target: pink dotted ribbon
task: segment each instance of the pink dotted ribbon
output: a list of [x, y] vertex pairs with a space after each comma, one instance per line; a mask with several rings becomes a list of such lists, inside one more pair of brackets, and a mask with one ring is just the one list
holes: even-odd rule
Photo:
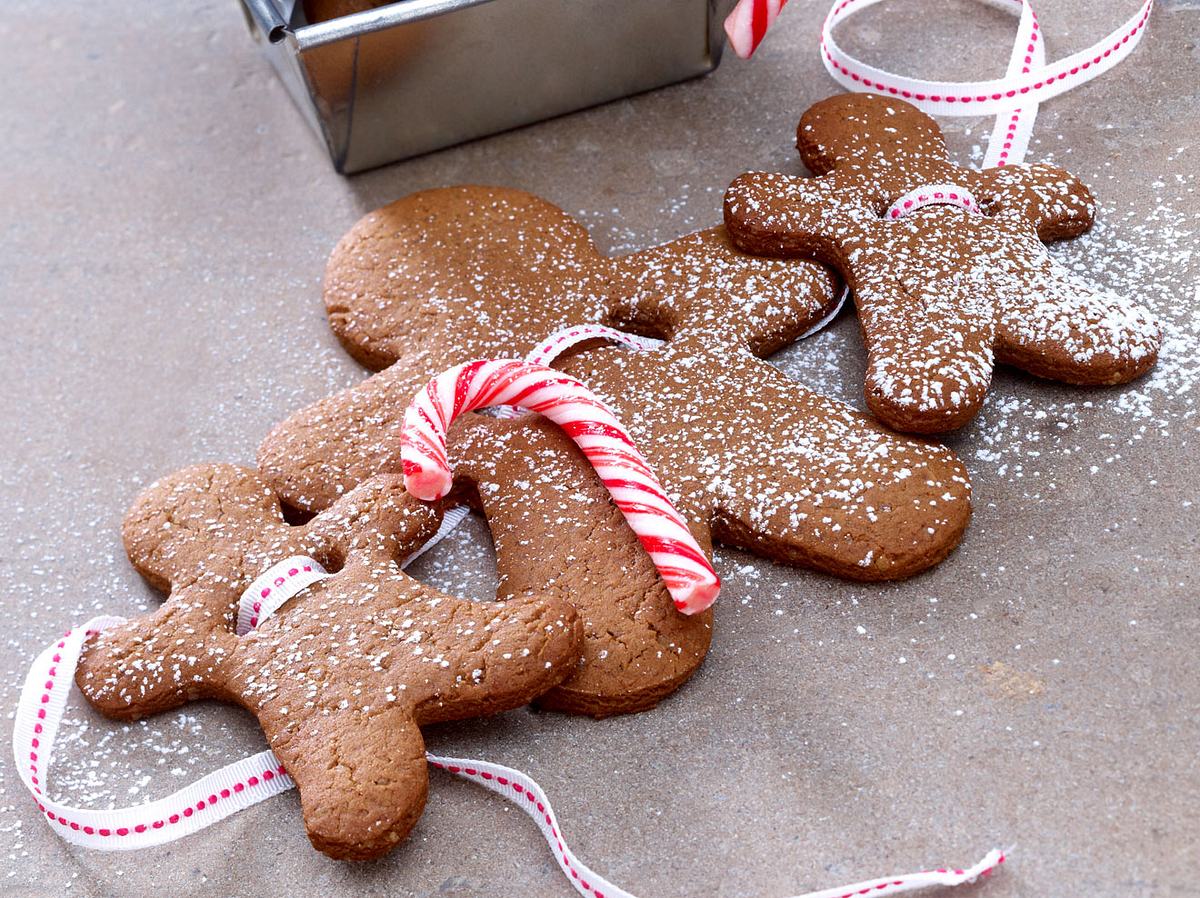
[[264, 620], [271, 615], [290, 598], [309, 586], [330, 576], [324, 567], [314, 560], [303, 556], [293, 556], [273, 565], [256, 578], [243, 593], [239, 602], [236, 626], [236, 635], [243, 636], [258, 626], [260, 620]]
[[[437, 758], [427, 755], [430, 765], [469, 780], [500, 795], [526, 812], [538, 826], [555, 856], [556, 861], [575, 889], [586, 898], [637, 898], [630, 893], [607, 880], [578, 859], [566, 843], [556, 816], [544, 791], [534, 780], [517, 770], [496, 764], [463, 759]], [[858, 898], [865, 895], [885, 896], [937, 886], [956, 886], [989, 876], [1006, 861], [1005, 852], [994, 848], [972, 867], [963, 869], [941, 869], [889, 876], [805, 894], [796, 898]]]
[[55, 740], [73, 682], [79, 656], [86, 638], [125, 621], [122, 617], [101, 616], [90, 620], [80, 628], [69, 632], [46, 649], [34, 660], [21, 693], [14, 723], [13, 746], [17, 772], [51, 827], [69, 842], [91, 848], [114, 850], [141, 848], [173, 841], [211, 825], [235, 812], [291, 788], [293, 784], [273, 752], [265, 751], [222, 768], [158, 800], [128, 808], [101, 810], [70, 807], [49, 797], [46, 783]]
[[[33, 663], [21, 693], [15, 718], [13, 745], [16, 770], [52, 829], [72, 844], [99, 850], [130, 850], [168, 843], [210, 826], [229, 815], [292, 788], [294, 784], [272, 751], [264, 751], [226, 766], [163, 798], [131, 808], [98, 810], [71, 807], [48, 798], [44, 791], [54, 743], [85, 640], [106, 629], [125, 622], [124, 617], [98, 616], [50, 645]], [[431, 766], [465, 778], [506, 798], [535, 820], [570, 884], [585, 898], [635, 898], [582, 863], [569, 848], [549, 799], [535, 780], [518, 770], [485, 761], [425, 754]], [[941, 869], [883, 878], [812, 893], [799, 898], [853, 898], [863, 895], [888, 895], [933, 886], [953, 886], [987, 876], [1005, 862], [1005, 853], [994, 849], [975, 865], [965, 869]], [[259, 607], [262, 621], [309, 585], [298, 571], [276, 586], [283, 599]], [[321, 568], [314, 559], [298, 555], [270, 567], [267, 571], [280, 571], [284, 566]], [[245, 590], [241, 601], [253, 604], [253, 585]]]
[[919, 187], [901, 196], [889, 207], [884, 216], [885, 220], [898, 220], [928, 205], [949, 205], [959, 207], [973, 214], [983, 214], [972, 193], [963, 187], [951, 184], [936, 184]]
[[[1054, 62], [1046, 64], [1043, 35], [1030, 0], [1003, 0], [1003, 6], [1020, 19], [1004, 77], [988, 80], [953, 82], [913, 79], [866, 64], [841, 48], [833, 35], [836, 25], [882, 0], [836, 0], [823, 23], [820, 45], [821, 59], [832, 77], [849, 90], [874, 92], [894, 96], [913, 103], [929, 114], [951, 116], [997, 116], [983, 164], [984, 168], [1020, 162], [1024, 159], [1039, 104], [1095, 78], [1125, 58], [1136, 47], [1146, 29], [1155, 0], [1143, 0], [1132, 16], [1095, 44]], [[741, 0], [725, 22], [733, 50], [745, 58], [754, 52], [784, 4], [775, 0]]]
[[439, 499], [449, 493], [453, 480], [446, 447], [448, 428], [459, 416], [473, 410], [498, 405], [514, 405], [547, 417], [567, 433], [588, 459], [657, 568], [678, 610], [691, 615], [709, 607], [719, 592], [719, 578], [625, 428], [606, 405], [576, 379], [543, 365], [511, 359], [474, 361], [448, 369], [417, 393], [406, 413], [402, 433], [401, 458], [407, 491], [426, 502]]
[[[240, 597], [235, 627], [237, 635], [242, 636], [256, 628], [261, 620], [266, 620], [289, 600], [311, 585], [332, 576], [318, 561], [306, 556], [294, 556], [272, 565], [256, 578]], [[407, 557], [400, 566], [406, 568], [435, 544], [445, 538], [470, 512], [464, 505], [446, 511], [438, 531], [419, 549]]]

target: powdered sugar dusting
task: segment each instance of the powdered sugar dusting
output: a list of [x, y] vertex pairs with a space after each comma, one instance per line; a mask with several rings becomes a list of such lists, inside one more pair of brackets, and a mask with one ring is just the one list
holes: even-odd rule
[[[803, 117], [798, 135], [801, 154], [820, 176], [801, 179], [784, 174], [752, 173], [736, 179], [725, 196], [726, 223], [736, 244], [746, 250], [786, 257], [817, 257], [840, 269], [853, 289], [868, 349], [866, 398], [873, 413], [899, 430], [938, 433], [962, 427], [979, 410], [990, 382], [994, 357], [1041, 376], [1083, 385], [1127, 382], [1153, 365], [1159, 342], [1158, 326], [1142, 306], [1055, 264], [1040, 241], [1075, 236], [1091, 225], [1095, 205], [1085, 186], [1070, 174], [1042, 163], [976, 172], [950, 164], [937, 123], [908, 105], [872, 95], [838, 95], [813, 106]], [[983, 216], [956, 203], [924, 205], [920, 193], [940, 186], [957, 196], [958, 189], [977, 197]]]

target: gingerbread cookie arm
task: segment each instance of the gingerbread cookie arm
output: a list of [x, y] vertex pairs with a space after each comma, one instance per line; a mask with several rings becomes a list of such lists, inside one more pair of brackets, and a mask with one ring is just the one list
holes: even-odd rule
[[[134, 719], [171, 708], [197, 697], [229, 698], [218, 672], [238, 646], [233, 631], [237, 597], [261, 567], [301, 550], [297, 534], [284, 523], [279, 505], [254, 472], [228, 465], [195, 465], [158, 480], [139, 495], [125, 517], [122, 532], [127, 554], [136, 569], [155, 587], [172, 592], [167, 601], [148, 616], [107, 630], [87, 645], [77, 671], [77, 683], [90, 702], [102, 712], [121, 719]], [[265, 542], [278, 547], [279, 557], [230, 546]]]
[[731, 183], [724, 196], [724, 223], [733, 245], [740, 251], [757, 255], [784, 258], [800, 256], [818, 259], [841, 269], [843, 265], [842, 249], [847, 239], [858, 233], [855, 216], [869, 213], [867, 201], [837, 190], [832, 177], [804, 179], [777, 173], [751, 172], [740, 176]]
[[120, 720], [134, 720], [167, 710], [199, 698], [235, 700], [222, 683], [221, 671], [238, 647], [231, 625], [212, 628], [212, 617], [223, 617], [236, 600], [236, 595], [215, 591], [209, 583], [199, 583], [175, 593], [170, 601], [148, 615], [103, 632], [87, 644], [76, 672], [76, 683], [87, 700], [104, 715]]
[[1160, 330], [1152, 315], [1144, 308], [1112, 292], [1094, 287], [1043, 253], [1042, 263], [1025, 274], [1024, 282], [1028, 287], [1020, 295], [1002, 298], [1000, 319], [997, 329], [996, 354], [999, 361], [1010, 364], [1036, 375], [1078, 385], [1109, 385], [1127, 382], [1146, 373], [1155, 363], [1161, 339]]
[[528, 598], [513, 603], [472, 602], [445, 595], [406, 576], [392, 561], [364, 553], [352, 553], [343, 568], [332, 577], [311, 586], [240, 640], [240, 653], [227, 672], [235, 699], [257, 716], [274, 751], [296, 778], [312, 843], [333, 857], [359, 859], [377, 856], [405, 836], [420, 812], [426, 789], [421, 743], [415, 727], [426, 723], [494, 713], [525, 704], [572, 672], [580, 638], [574, 613], [565, 603]]
[[297, 509], [316, 512], [328, 507], [359, 484], [379, 472], [400, 471], [399, 442], [394, 436], [400, 432], [404, 412], [413, 396], [427, 381], [422, 364], [397, 365], [371, 377], [357, 385], [311, 405], [277, 425], [260, 445], [257, 460], [260, 472], [285, 502]]
[[303, 529], [310, 543], [329, 558], [332, 566], [340, 566], [349, 560], [403, 563], [435, 535], [442, 520], [442, 506], [418, 501], [404, 489], [402, 475], [381, 474], [365, 481], [314, 518]]
[[977, 199], [985, 214], [1028, 223], [1043, 242], [1077, 237], [1087, 231], [1094, 222], [1095, 202], [1089, 189], [1075, 175], [1043, 162], [989, 169], [973, 176], [978, 188]]
[[[704, 328], [715, 341], [709, 348], [720, 351], [748, 344], [755, 353], [764, 356], [784, 347], [817, 324], [836, 307], [840, 296], [836, 275], [820, 263], [766, 258], [738, 251], [722, 226], [687, 235], [671, 242], [612, 260], [615, 288], [610, 292], [619, 304], [611, 314], [622, 326], [663, 338], [677, 338], [696, 328]], [[712, 327], [719, 315], [721, 327]]]

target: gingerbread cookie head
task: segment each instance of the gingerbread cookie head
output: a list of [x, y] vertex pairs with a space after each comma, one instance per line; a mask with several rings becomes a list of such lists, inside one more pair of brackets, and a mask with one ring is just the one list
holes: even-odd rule
[[[380, 471], [401, 471], [400, 432], [404, 413], [416, 392], [440, 372], [472, 359], [522, 357], [549, 336], [576, 325], [608, 325], [665, 341], [646, 352], [615, 348], [599, 340], [579, 345], [554, 363], [602, 396], [629, 430], [702, 547], [714, 538], [773, 558], [861, 580], [909, 576], [945, 557], [961, 536], [971, 512], [966, 471], [949, 450], [890, 434], [866, 417], [803, 388], [760, 359], [801, 336], [835, 305], [837, 286], [825, 267], [811, 263], [761, 258], [733, 249], [723, 228], [711, 229], [614, 259], [600, 254], [584, 227], [560, 209], [527, 193], [499, 188], [465, 187], [415, 193], [365, 217], [338, 243], [327, 269], [325, 297], [334, 329], [355, 357], [384, 370], [357, 387], [304, 409], [276, 428], [259, 448], [262, 474], [294, 505], [319, 510], [362, 479]], [[503, 422], [470, 414], [452, 428], [450, 451], [461, 493], [484, 511], [495, 538], [502, 593], [571, 584], [568, 596], [584, 618], [587, 637], [580, 671], [547, 698], [555, 707], [598, 713], [639, 710], [682, 682], [699, 663], [708, 644], [708, 614], [682, 618], [649, 565], [629, 568], [631, 535], [619, 525], [605, 529], [616, 513], [597, 478], [567, 439], [550, 428], [533, 443], [525, 436], [545, 424], [525, 419]], [[569, 530], [572, 538], [548, 541], [541, 534]]]
[[[130, 510], [123, 529], [127, 550], [135, 566], [154, 584], [171, 590], [168, 599], [155, 612], [104, 633], [84, 652], [76, 682], [92, 704], [111, 717], [133, 719], [203, 697], [241, 704], [258, 718], [272, 748], [298, 786], [305, 823], [313, 845], [335, 858], [364, 859], [378, 856], [404, 838], [423, 809], [428, 781], [420, 725], [496, 712], [522, 705], [553, 686], [575, 667], [581, 635], [574, 609], [562, 601], [530, 599], [477, 603], [446, 596], [405, 575], [397, 564], [436, 532], [439, 514], [406, 495], [398, 478], [385, 476], [369, 481], [302, 527], [285, 523], [276, 496], [254, 471], [223, 464], [187, 468], [150, 486]], [[234, 620], [240, 594], [265, 568], [294, 555], [309, 555], [338, 573], [312, 585], [243, 637], [235, 634]]]
[[725, 222], [731, 238], [740, 249], [769, 256], [818, 259], [840, 270], [853, 292], [869, 357], [865, 389], [868, 407], [881, 420], [897, 430], [933, 433], [955, 429], [972, 420], [986, 396], [995, 360], [1040, 376], [1078, 385], [1118, 384], [1138, 377], [1154, 365], [1160, 340], [1158, 327], [1146, 309], [1091, 284], [1052, 259], [1042, 242], [1076, 236], [1091, 227], [1096, 206], [1087, 188], [1073, 176], [1048, 164], [1011, 165], [976, 173], [949, 163], [940, 129], [931, 118], [902, 100], [852, 92], [824, 100], [803, 114], [797, 133], [797, 149], [816, 177], [807, 179], [769, 173], [748, 173], [735, 180], [725, 195]]

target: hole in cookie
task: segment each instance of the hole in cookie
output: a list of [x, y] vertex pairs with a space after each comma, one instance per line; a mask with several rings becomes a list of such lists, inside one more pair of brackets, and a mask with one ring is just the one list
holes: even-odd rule
[[315, 512], [300, 509], [281, 501], [280, 504], [283, 517], [286, 523], [292, 526], [302, 526], [306, 524], [316, 516]]
[[473, 511], [441, 540], [404, 567], [405, 573], [427, 585], [455, 597], [471, 601], [491, 601], [496, 597], [499, 580], [496, 565], [496, 555], [490, 529], [481, 514]]
[[665, 341], [671, 339], [677, 329], [677, 324], [669, 319], [665, 313], [652, 317], [643, 315], [621, 320], [616, 319], [604, 320], [606, 325], [623, 332], [640, 337]]
[[330, 575], [339, 573], [346, 564], [346, 554], [337, 547], [316, 548], [311, 555]]

